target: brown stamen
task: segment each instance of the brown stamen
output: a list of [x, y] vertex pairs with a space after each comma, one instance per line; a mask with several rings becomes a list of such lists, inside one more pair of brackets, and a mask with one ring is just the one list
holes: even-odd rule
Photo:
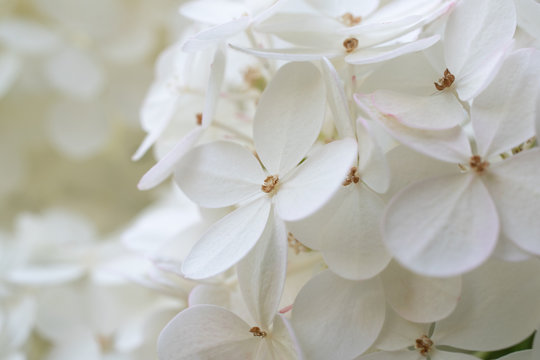
[[341, 19], [344, 24], [349, 27], [351, 27], [360, 23], [362, 19], [360, 16], [355, 17], [352, 13], [347, 12], [341, 16]]
[[253, 336], [259, 337], [263, 338], [267, 336], [267, 334], [266, 332], [261, 330], [260, 328], [255, 326], [250, 329], [249, 332], [253, 334]]
[[306, 252], [310, 251], [310, 249], [304, 245], [297, 239], [294, 236], [290, 231], [288, 234], [288, 239], [287, 239], [289, 247], [290, 247], [294, 250], [295, 254], [296, 255], [297, 255], [301, 252]]
[[350, 38], [346, 38], [348, 39], [344, 40], [343, 45], [346, 50], [347, 53], [351, 53], [352, 52], [357, 48], [359, 43], [357, 39], [352, 37]]
[[346, 178], [342, 183], [343, 186], [347, 186], [353, 183], [357, 184], [360, 180], [360, 178], [357, 174], [357, 167], [352, 167], [349, 172]]
[[479, 174], [482, 174], [485, 170], [490, 164], [486, 161], [483, 161], [481, 157], [479, 155], [475, 155], [470, 158], [469, 163], [470, 168]]
[[202, 117], [203, 117], [202, 113], [197, 113], [196, 116], [196, 121], [197, 125], [200, 125], [198, 126], [202, 125]]
[[430, 352], [433, 345], [433, 341], [428, 337], [426, 335], [422, 335], [420, 338], [416, 339], [415, 344], [415, 348], [419, 350], [419, 351], [422, 356], [426, 356]]
[[275, 189], [278, 184], [279, 180], [279, 177], [276, 175], [270, 175], [265, 179], [263, 184], [261, 187], [262, 191], [266, 193], [270, 193]]
[[444, 76], [438, 80], [438, 84], [436, 81], [434, 84], [437, 90], [441, 91], [451, 86], [455, 80], [455, 75], [451, 74], [447, 67], [444, 72]]

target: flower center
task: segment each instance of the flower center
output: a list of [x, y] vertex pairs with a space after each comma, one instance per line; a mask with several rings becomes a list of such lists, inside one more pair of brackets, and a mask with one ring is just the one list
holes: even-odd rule
[[360, 16], [355, 17], [352, 13], [347, 12], [341, 16], [341, 20], [346, 26], [351, 27], [360, 23], [362, 19]]
[[264, 181], [263, 185], [261, 186], [261, 190], [266, 193], [270, 193], [274, 191], [277, 187], [279, 182], [279, 177], [276, 175], [269, 175]]
[[287, 239], [289, 247], [291, 247], [294, 251], [296, 256], [302, 252], [307, 252], [311, 250], [303, 244], [297, 239], [294, 236], [291, 232], [288, 233], [288, 237]]
[[427, 336], [423, 334], [420, 338], [416, 339], [415, 344], [415, 348], [419, 351], [422, 356], [426, 356], [430, 352], [433, 345], [433, 341]]
[[263, 338], [267, 336], [267, 332], [262, 330], [258, 327], [255, 326], [250, 329], [249, 332], [253, 334], [253, 336], [259, 337]]
[[355, 38], [351, 37], [352, 38], [346, 38], [348, 39], [344, 40], [343, 45], [346, 50], [347, 54], [353, 52], [358, 46], [359, 41]]
[[343, 186], [347, 186], [353, 183], [357, 184], [360, 180], [360, 178], [357, 174], [357, 167], [352, 167], [349, 172], [346, 178], [342, 183]]
[[489, 165], [489, 162], [481, 160], [483, 159], [478, 155], [475, 155], [470, 158], [469, 163], [470, 168], [479, 174], [482, 174]]
[[437, 90], [441, 91], [451, 86], [455, 80], [455, 75], [451, 74], [447, 67], [444, 72], [444, 76], [438, 80], [439, 81], [434, 83], [434, 84]]

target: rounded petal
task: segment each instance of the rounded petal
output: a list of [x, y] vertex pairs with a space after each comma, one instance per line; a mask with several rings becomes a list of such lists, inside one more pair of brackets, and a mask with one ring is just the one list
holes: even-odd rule
[[296, 169], [283, 182], [276, 195], [276, 209], [279, 216], [286, 221], [296, 221], [312, 214], [328, 201], [341, 185], [344, 180], [356, 157], [357, 144], [353, 139], [348, 138], [342, 140], [334, 141], [316, 150]]
[[389, 250], [399, 262], [409, 269], [417, 273], [428, 276], [444, 277], [457, 275], [471, 270], [479, 265], [489, 257], [495, 247], [499, 232], [499, 223], [497, 213], [491, 197], [482, 182], [474, 175], [459, 175], [435, 178], [416, 183], [405, 188], [395, 196], [387, 208], [383, 221], [383, 239]]
[[262, 195], [261, 187], [265, 179], [265, 175], [257, 160], [246, 148], [232, 142], [218, 141], [196, 147], [182, 158], [175, 168], [175, 181], [190, 199], [201, 206], [212, 208], [229, 206], [246, 200], [259, 193]]
[[354, 360], [421, 360], [426, 359], [419, 352], [406, 349], [402, 350], [394, 351], [380, 351], [361, 356]]
[[540, 176], [540, 149], [533, 149], [521, 153], [492, 167], [486, 175], [485, 182], [500, 214], [501, 230], [507, 238], [511, 240], [523, 249], [533, 254], [540, 255], [540, 224], [537, 220], [540, 209], [540, 186], [538, 180]]
[[197, 243], [183, 263], [182, 271], [186, 277], [196, 279], [208, 278], [226, 270], [243, 258], [253, 247], [259, 239], [267, 224], [272, 204], [265, 198], [261, 198], [239, 208], [226, 216], [213, 225], [209, 229]]
[[474, 96], [476, 91], [470, 89], [466, 92], [459, 92], [464, 82], [473, 81], [476, 89], [480, 88], [486, 79], [474, 79], [476, 72], [492, 73], [485, 68], [496, 65], [490, 60], [495, 58], [497, 53], [506, 47], [512, 39], [516, 26], [516, 11], [512, 0], [468, 0], [459, 2], [449, 17], [446, 26], [444, 41], [445, 58], [447, 67], [456, 77], [456, 86], [462, 100], [467, 100]]
[[30, 54], [37, 54], [46, 52], [52, 50], [59, 42], [59, 37], [48, 28], [33, 22], [21, 19], [9, 18], [3, 18], [0, 24], [0, 42], [6, 47], [15, 51]]
[[237, 266], [238, 282], [245, 302], [258, 326], [268, 330], [278, 309], [285, 281], [287, 264], [287, 232], [283, 222], [270, 213], [270, 218], [264, 231], [259, 240], [252, 250], [241, 260]]
[[415, 322], [426, 323], [437, 321], [442, 319], [450, 315], [457, 305], [461, 294], [461, 277], [456, 277], [443, 279], [420, 276], [405, 270], [395, 262], [391, 262], [381, 274], [386, 297], [387, 301], [398, 314], [407, 320]]
[[348, 359], [356, 357], [368, 349], [375, 341], [382, 327], [384, 320], [385, 308], [383, 291], [380, 282], [377, 278], [358, 282], [343, 279], [328, 271], [324, 271], [310, 280], [299, 293], [294, 304], [291, 322], [307, 359]]
[[391, 307], [387, 306], [385, 320], [383, 328], [374, 346], [377, 349], [388, 351], [396, 351], [407, 348], [416, 342], [414, 341], [422, 335], [427, 335], [431, 324], [426, 324], [414, 323], [404, 319], [395, 312]]
[[296, 166], [305, 156], [317, 138], [322, 125], [326, 105], [324, 85], [321, 74], [312, 63], [289, 63], [281, 68], [265, 90], [259, 102], [254, 121], [254, 132], [253, 136], [256, 150], [261, 161], [271, 175], [284, 175]]
[[459, 125], [466, 120], [467, 115], [463, 108], [455, 96], [450, 92], [441, 92], [432, 96], [426, 96], [412, 95], [405, 93], [400, 93], [388, 90], [379, 90], [372, 94], [373, 105], [381, 112], [386, 115], [395, 117], [395, 119], [405, 126], [418, 129], [435, 130], [448, 129]]
[[161, 333], [158, 340], [158, 352], [160, 360], [203, 359], [222, 359], [226, 360], [247, 359], [253, 358], [259, 345], [260, 339], [254, 337], [249, 331], [251, 327], [239, 317], [225, 309], [211, 305], [197, 305], [184, 310], [168, 323]]
[[504, 348], [516, 344], [530, 335], [537, 327], [540, 320], [540, 281], [534, 281], [540, 271], [540, 263], [536, 258], [529, 261], [515, 263], [492, 259], [481, 267], [463, 277], [463, 289], [461, 298], [458, 306], [451, 316], [437, 323], [432, 339], [436, 344], [453, 346], [458, 348], [479, 351], [491, 351]]
[[498, 154], [507, 151], [535, 135], [535, 120], [538, 115], [536, 107], [540, 88], [540, 84], [537, 80], [540, 76], [540, 51], [533, 49], [521, 49], [509, 56], [503, 64], [496, 77], [491, 83], [480, 95], [475, 98], [471, 111], [471, 118], [478, 147], [478, 153], [485, 157]]
[[380, 146], [376, 143], [373, 131], [369, 122], [362, 118], [358, 118], [356, 124], [356, 131], [358, 143], [358, 155], [359, 159], [358, 169], [362, 177], [362, 181], [372, 189], [378, 193], [384, 193], [389, 189], [391, 179], [389, 165], [387, 160]]

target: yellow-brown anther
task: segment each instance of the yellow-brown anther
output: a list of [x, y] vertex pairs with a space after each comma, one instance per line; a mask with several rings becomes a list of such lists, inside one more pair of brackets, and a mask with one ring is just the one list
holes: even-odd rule
[[342, 22], [347, 26], [351, 27], [360, 23], [362, 19], [360, 16], [355, 17], [352, 13], [346, 12], [348, 13], [343, 14], [341, 17]]
[[198, 126], [202, 125], [202, 115], [203, 117], [202, 113], [197, 113], [196, 116], [196, 121], [197, 125], [200, 125]]
[[279, 179], [277, 175], [269, 175], [264, 181], [263, 185], [261, 186], [261, 190], [266, 193], [271, 193], [276, 187], [278, 185]]
[[479, 174], [483, 173], [485, 169], [489, 166], [489, 162], [485, 161], [483, 161], [481, 157], [479, 155], [475, 155], [470, 158], [469, 163], [470, 168]]
[[455, 80], [455, 76], [453, 74], [452, 75], [448, 69], [445, 69], [444, 74], [444, 76], [438, 80], [438, 84], [436, 81], [434, 84], [437, 90], [441, 91], [451, 86]]
[[348, 39], [344, 40], [343, 45], [346, 50], [347, 53], [351, 53], [352, 52], [357, 48], [359, 43], [357, 39], [352, 37], [350, 38], [346, 38]]
[[357, 184], [360, 180], [360, 178], [357, 174], [357, 167], [352, 167], [349, 172], [346, 178], [342, 183], [343, 186], [347, 186], [353, 183]]
[[289, 247], [290, 247], [294, 250], [295, 254], [296, 255], [297, 255], [301, 252], [306, 252], [310, 251], [310, 249], [304, 245], [297, 239], [294, 236], [291, 232], [288, 233], [288, 237], [287, 239]]
[[416, 339], [415, 344], [415, 348], [419, 351], [422, 356], [426, 356], [430, 352], [433, 345], [433, 341], [428, 337], [426, 335], [422, 335], [420, 338]]
[[263, 338], [267, 336], [267, 333], [259, 328], [255, 326], [250, 329], [249, 332], [253, 334], [253, 336], [255, 336]]

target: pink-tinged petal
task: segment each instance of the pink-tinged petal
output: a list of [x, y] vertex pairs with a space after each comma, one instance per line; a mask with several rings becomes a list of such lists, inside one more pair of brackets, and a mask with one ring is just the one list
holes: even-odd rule
[[175, 145], [175, 147], [168, 153], [142, 177], [138, 184], [138, 188], [141, 190], [148, 190], [158, 185], [171, 175], [175, 166], [178, 162], [194, 145], [198, 141], [204, 130], [202, 127], [197, 127], [191, 131]]
[[[444, 40], [445, 56], [447, 68], [456, 76], [456, 86], [462, 100], [467, 100], [475, 95], [474, 91], [469, 90], [467, 95], [460, 93], [459, 88], [463, 85], [459, 83], [465, 82], [478, 71], [485, 72], [488, 65], [493, 66], [493, 59], [512, 39], [516, 26], [516, 11], [512, 0], [469, 0], [459, 2], [449, 17], [446, 26]], [[476, 87], [482, 86], [482, 82], [476, 80]]]
[[471, 270], [485, 261], [494, 250], [499, 232], [498, 215], [490, 195], [481, 180], [475, 174], [465, 175], [460, 174], [421, 181], [405, 188], [393, 198], [386, 211], [383, 221], [383, 239], [392, 255], [407, 268], [415, 272], [426, 276], [445, 277], [461, 274]]
[[519, 154], [489, 168], [484, 180], [494, 200], [500, 215], [501, 229], [505, 236], [523, 249], [536, 255], [540, 255], [540, 224], [537, 217], [540, 212], [540, 186], [538, 180], [540, 176], [540, 149], [535, 148]]
[[440, 39], [440, 35], [433, 35], [433, 36], [410, 42], [370, 48], [355, 52], [345, 57], [345, 61], [350, 64], [360, 65], [377, 63], [396, 58], [403, 55], [423, 50], [432, 46]]
[[199, 51], [216, 44], [221, 41], [233, 36], [245, 30], [249, 26], [250, 20], [249, 16], [242, 16], [242, 17], [210, 28], [202, 31], [186, 41], [182, 46], [182, 50], [188, 52], [194, 52]]
[[218, 274], [228, 269], [242, 259], [253, 247], [261, 236], [267, 224], [272, 206], [270, 201], [266, 198], [261, 198], [237, 209], [213, 225], [209, 229], [197, 243], [183, 263], [182, 271], [186, 277], [196, 279], [207, 278]]
[[358, 143], [358, 155], [359, 159], [358, 170], [363, 182], [376, 192], [380, 193], [384, 193], [389, 189], [391, 177], [388, 162], [380, 146], [375, 141], [375, 135], [369, 122], [362, 118], [358, 118], [356, 125], [356, 131]]
[[278, 310], [279, 304], [285, 281], [287, 264], [287, 233], [283, 221], [270, 214], [270, 218], [261, 237], [253, 249], [241, 260], [237, 266], [238, 281], [245, 302], [253, 318], [261, 329], [269, 329], [273, 319]]
[[516, 263], [492, 259], [481, 267], [463, 277], [463, 287], [461, 299], [455, 311], [447, 318], [437, 323], [432, 339], [436, 344], [453, 346], [458, 348], [479, 351], [491, 351], [504, 348], [516, 344], [526, 338], [537, 328], [540, 317], [540, 281], [534, 281], [540, 271], [540, 262], [536, 259]]
[[323, 57], [332, 58], [343, 55], [343, 51], [334, 49], [321, 49], [299, 48], [262, 49], [246, 48], [229, 44], [230, 47], [236, 50], [259, 57], [269, 59], [299, 62], [318, 60], [322, 59]]
[[161, 360], [220, 359], [234, 360], [239, 359], [253, 359], [261, 340], [253, 336], [249, 331], [251, 326], [234, 314], [225, 309], [211, 305], [198, 305], [184, 310], [168, 323], [161, 333], [158, 340], [158, 355]]
[[478, 153], [485, 157], [505, 152], [535, 135], [535, 120], [538, 115], [536, 109], [540, 86], [538, 80], [540, 76], [540, 51], [533, 49], [520, 49], [509, 56], [503, 64], [497, 75], [490, 84], [480, 95], [475, 98], [471, 111], [471, 117], [478, 146]]
[[338, 140], [321, 147], [315, 151], [296, 169], [284, 180], [276, 195], [276, 209], [279, 217], [287, 221], [297, 221], [313, 213], [326, 203], [338, 189], [341, 185], [356, 158], [356, 141], [349, 139]]
[[317, 138], [322, 125], [325, 109], [325, 90], [321, 75], [318, 69], [311, 63], [289, 63], [280, 68], [270, 84], [268, 85], [260, 99], [254, 121], [253, 137], [256, 151], [263, 164], [271, 175], [284, 175], [292, 169], [302, 160]]
[[327, 98], [328, 104], [332, 112], [336, 128], [340, 137], [354, 137], [354, 126], [352, 122], [348, 106], [348, 101], [344, 89], [344, 84], [336, 70], [332, 64], [327, 58], [323, 58], [321, 62], [322, 71], [327, 91]]
[[385, 305], [384, 296], [381, 284], [377, 278], [358, 282], [343, 279], [328, 271], [324, 271], [313, 278], [307, 283], [297, 296], [293, 309], [291, 322], [307, 359], [348, 359], [356, 357], [368, 349], [375, 341], [383, 325], [385, 313]]
[[207, 128], [211, 123], [213, 119], [220, 90], [223, 82], [225, 72], [226, 60], [224, 51], [219, 46], [216, 50], [211, 68], [207, 89], [205, 97], [205, 102], [202, 115], [202, 127]]
[[407, 320], [422, 323], [427, 323], [440, 320], [450, 315], [457, 305], [461, 292], [461, 277], [456, 277], [443, 279], [421, 276], [405, 270], [395, 262], [391, 262], [381, 274], [386, 297], [387, 301], [398, 314]]
[[188, 197], [200, 206], [211, 208], [225, 207], [247, 200], [257, 194], [263, 194], [261, 187], [264, 182], [265, 175], [256, 158], [245, 148], [235, 143], [222, 141], [217, 141], [196, 147], [182, 158], [175, 168], [175, 181]]
[[442, 92], [429, 96], [421, 96], [395, 92], [390, 90], [380, 90], [373, 93], [372, 97], [373, 103], [377, 110], [386, 115], [395, 117], [397, 121], [401, 124], [408, 127], [427, 130], [438, 130], [449, 129], [459, 125], [467, 119], [467, 114], [458, 100], [452, 92]]
[[[382, 241], [379, 225], [381, 216], [385, 205], [378, 196], [361, 184], [352, 184], [346, 187], [341, 187], [327, 204], [314, 214], [303, 220], [295, 223], [289, 223], [289, 228], [296, 238], [308, 247], [321, 251], [328, 266], [332, 271], [342, 277], [353, 280], [367, 279], [376, 275], [389, 263], [390, 257]], [[324, 224], [323, 228], [319, 224]]]
[[468, 162], [471, 153], [469, 141], [466, 135], [460, 126], [456, 126], [451, 128], [438, 130], [417, 129], [402, 124], [398, 118], [392, 114], [379, 113], [367, 107], [369, 103], [377, 104], [372, 95], [371, 99], [359, 94], [355, 94], [355, 99], [359, 106], [365, 108], [384, 128], [388, 133], [403, 144], [417, 151], [440, 160], [455, 163]]

